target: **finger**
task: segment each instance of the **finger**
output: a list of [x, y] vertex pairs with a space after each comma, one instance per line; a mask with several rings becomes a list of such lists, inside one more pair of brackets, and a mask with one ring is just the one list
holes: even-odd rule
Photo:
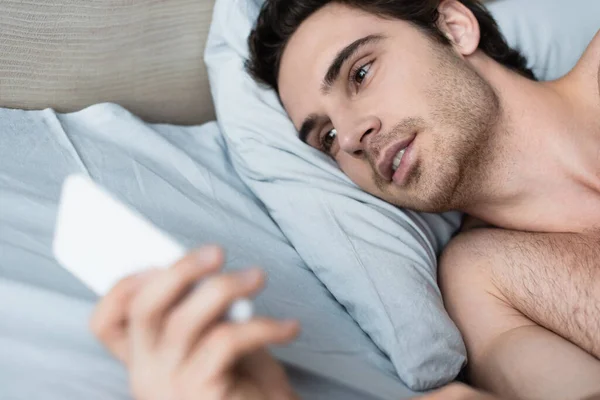
[[155, 273], [154, 269], [140, 274], [130, 276], [119, 281], [97, 304], [90, 320], [90, 329], [94, 334], [108, 349], [116, 358], [123, 362], [127, 361], [127, 325], [129, 303], [140, 286], [151, 274]]
[[224, 323], [213, 329], [199, 344], [189, 359], [188, 370], [191, 374], [201, 377], [207, 381], [216, 380], [226, 375], [234, 365], [249, 354], [265, 347], [270, 344], [281, 344], [288, 343], [298, 334], [299, 326], [296, 321], [286, 321], [282, 322], [261, 318], [257, 318], [243, 324], [229, 323]]
[[143, 288], [133, 301], [130, 311], [130, 326], [132, 338], [135, 346], [145, 352], [157, 343], [164, 317], [168, 310], [183, 297], [196, 282], [205, 276], [216, 271], [223, 264], [224, 256], [222, 250], [215, 246], [206, 246], [188, 255], [171, 268], [160, 272]]
[[161, 340], [164, 347], [169, 353], [168, 358], [175, 362], [179, 362], [188, 356], [201, 336], [206, 331], [225, 314], [227, 310], [236, 299], [253, 295], [263, 286], [264, 280], [262, 273], [258, 268], [224, 274], [208, 278], [176, 307], [167, 318], [164, 336]]

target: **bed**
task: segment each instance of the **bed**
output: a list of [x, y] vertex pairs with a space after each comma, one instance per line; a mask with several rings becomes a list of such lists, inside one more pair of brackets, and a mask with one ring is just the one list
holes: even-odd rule
[[[216, 9], [210, 0], [136, 1], [103, 0], [98, 2], [1, 0], [0, 5], [0, 145], [0, 399], [129, 399], [126, 371], [94, 340], [86, 324], [97, 297], [52, 259], [51, 245], [61, 184], [69, 173], [87, 174], [188, 247], [218, 242], [227, 250], [227, 269], [260, 264], [268, 274], [268, 288], [256, 299], [257, 311], [264, 315], [299, 319], [303, 328], [300, 338], [290, 346], [271, 350], [285, 364], [294, 387], [304, 399], [401, 399], [457, 376], [466, 358], [459, 335], [445, 314], [435, 283], [435, 257], [457, 228], [460, 215], [432, 216], [394, 210], [347, 190], [335, 194], [353, 199], [349, 207], [366, 207], [392, 227], [399, 226], [408, 233], [398, 236], [415, 263], [427, 266], [413, 277], [427, 283], [420, 293], [429, 299], [410, 303], [413, 308], [428, 310], [426, 321], [392, 318], [368, 301], [371, 294], [388, 306], [408, 308], [389, 299], [398, 295], [381, 274], [368, 290], [360, 288], [363, 299], [345, 288], [353, 284], [348, 277], [340, 287], [340, 274], [316, 262], [308, 240], [297, 235], [282, 216], [281, 195], [273, 197], [273, 182], [248, 162], [247, 138], [233, 137], [232, 124], [243, 120], [227, 109], [245, 106], [230, 91], [241, 87], [232, 79], [229, 87], [220, 86], [219, 63], [225, 44], [235, 49], [237, 39], [212, 29], [208, 44], [218, 51], [205, 53], [210, 20], [228, 21], [234, 2], [248, 8], [237, 17], [251, 16], [260, 0], [218, 0]], [[597, 17], [580, 20], [581, 12], [570, 17], [579, 35], [564, 35], [569, 17], [552, 2], [530, 1], [520, 21], [513, 21], [514, 0], [491, 2], [510, 42], [533, 49], [529, 54], [538, 72], [548, 79], [566, 73], [600, 23]], [[549, 15], [564, 18], [554, 34], [544, 31], [543, 42], [521, 29], [543, 7]], [[341, 238], [364, 252], [371, 248], [348, 235]], [[413, 328], [417, 347], [401, 341], [407, 337], [406, 324]], [[552, 19], [540, 17], [534, 33], [543, 32], [542, 23], [553, 24]], [[331, 263], [351, 263], [342, 254], [334, 255]], [[286, 143], [276, 143], [279, 153], [290, 155]], [[556, 48], [557, 37], [567, 37], [570, 42]], [[424, 361], [410, 369], [422, 353]], [[578, 0], [583, 8], [593, 0]], [[434, 331], [437, 342], [427, 341]], [[204, 59], [211, 74], [211, 88]], [[262, 99], [265, 93], [252, 93]]]

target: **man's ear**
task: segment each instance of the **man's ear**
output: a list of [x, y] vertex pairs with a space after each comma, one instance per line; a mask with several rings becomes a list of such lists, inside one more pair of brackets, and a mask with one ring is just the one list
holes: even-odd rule
[[463, 4], [457, 0], [443, 0], [438, 7], [439, 16], [438, 27], [446, 37], [450, 40], [457, 51], [464, 56], [468, 56], [472, 54], [477, 50], [480, 39], [480, 29], [479, 24], [474, 14]]

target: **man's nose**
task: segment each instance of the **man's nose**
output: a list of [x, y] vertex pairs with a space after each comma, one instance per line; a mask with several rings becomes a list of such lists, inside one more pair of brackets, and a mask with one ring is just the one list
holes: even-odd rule
[[341, 150], [355, 156], [361, 156], [367, 147], [368, 141], [380, 131], [381, 127], [381, 123], [379, 119], [375, 117], [367, 117], [360, 120], [352, 122], [341, 127], [337, 131], [338, 142]]

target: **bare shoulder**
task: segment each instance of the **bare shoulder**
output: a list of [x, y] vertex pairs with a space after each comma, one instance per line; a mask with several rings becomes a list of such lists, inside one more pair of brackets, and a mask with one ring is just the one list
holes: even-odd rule
[[591, 57], [593, 59], [592, 64], [595, 60], [595, 66], [597, 70], [596, 74], [598, 89], [598, 94], [600, 98], [600, 29], [596, 34], [590, 46], [590, 50], [592, 54]]
[[593, 87], [600, 90], [600, 29], [591, 41], [572, 72], [577, 76], [577, 80], [583, 79], [588, 84], [585, 86], [589, 87], [589, 80], [592, 80], [594, 83]]
[[600, 30], [598, 30], [594, 37], [587, 48], [583, 57], [587, 57], [591, 63], [595, 64], [596, 69], [597, 71], [600, 66]]
[[600, 97], [600, 29], [593, 39], [588, 47], [584, 56], [584, 62], [589, 63], [588, 67], [591, 75], [595, 78], [598, 90], [598, 94]]
[[[598, 93], [600, 97], [600, 61], [598, 64], [597, 80], [598, 86]], [[600, 34], [597, 34], [596, 37], [599, 38], [600, 38]], [[599, 41], [600, 43], [600, 40], [596, 40]]]
[[566, 76], [568, 84], [572, 89], [577, 91], [577, 95], [594, 105], [595, 108], [600, 111], [600, 29], [591, 41], [577, 64], [570, 73]]

